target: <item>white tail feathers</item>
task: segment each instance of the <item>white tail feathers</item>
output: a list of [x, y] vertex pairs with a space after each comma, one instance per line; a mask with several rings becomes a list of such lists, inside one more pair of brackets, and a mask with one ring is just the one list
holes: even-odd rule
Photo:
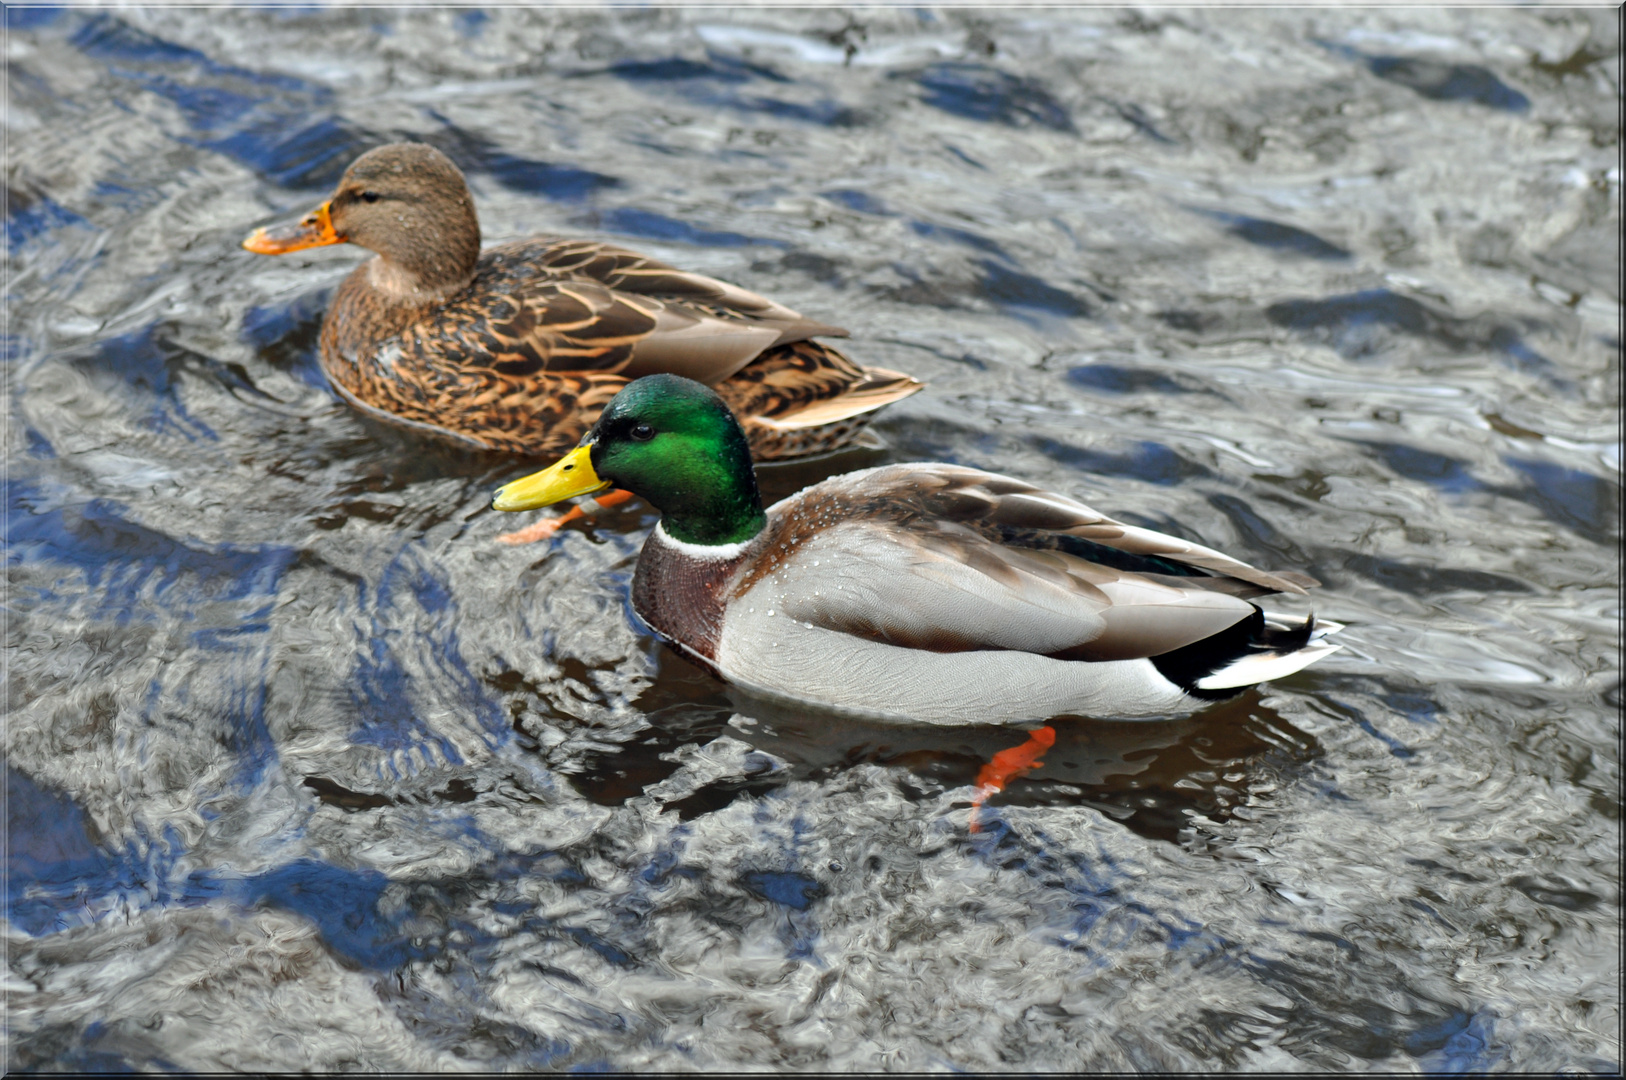
[[[1198, 680], [1195, 685], [1198, 689], [1211, 690], [1241, 688], [1284, 677], [1304, 668], [1343, 647], [1323, 639], [1343, 628], [1343, 624], [1327, 620], [1317, 620], [1312, 628], [1308, 644], [1288, 652], [1260, 652], [1249, 654]], [[1291, 629], [1299, 621], [1282, 615], [1266, 612], [1265, 617], [1267, 625], [1283, 629]]]
[[860, 416], [907, 397], [924, 388], [925, 384], [907, 375], [881, 368], [866, 368], [864, 378], [834, 398], [814, 402], [799, 411], [778, 418], [754, 417], [751, 421], [776, 430], [789, 431], [812, 428]]

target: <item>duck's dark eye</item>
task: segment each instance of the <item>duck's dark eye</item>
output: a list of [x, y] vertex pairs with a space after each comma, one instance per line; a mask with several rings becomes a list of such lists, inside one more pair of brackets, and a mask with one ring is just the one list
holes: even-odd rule
[[375, 203], [381, 198], [378, 193], [370, 191], [364, 191], [359, 196], [361, 200], [367, 203]]
[[648, 423], [638, 423], [632, 427], [629, 434], [631, 438], [637, 441], [647, 441], [653, 438], [655, 433], [654, 429]]

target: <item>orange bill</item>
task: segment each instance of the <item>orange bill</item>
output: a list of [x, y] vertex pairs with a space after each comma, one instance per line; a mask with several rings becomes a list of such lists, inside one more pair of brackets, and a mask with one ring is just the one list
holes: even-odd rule
[[329, 203], [324, 203], [295, 225], [269, 230], [263, 227], [256, 230], [241, 243], [243, 247], [252, 252], [268, 255], [278, 255], [313, 247], [344, 243], [346, 238], [337, 234], [332, 225]]

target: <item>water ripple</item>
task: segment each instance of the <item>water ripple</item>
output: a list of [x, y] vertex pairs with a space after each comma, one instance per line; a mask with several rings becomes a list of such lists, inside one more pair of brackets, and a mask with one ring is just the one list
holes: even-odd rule
[[[1619, 834], [1619, 132], [1615, 22], [1586, 10], [759, 10], [279, 9], [7, 9], [9, 100], [5, 707], [7, 1068], [52, 1071], [436, 1072], [452, 1070], [1618, 1071]], [[1023, 732], [883, 725], [750, 699], [653, 641], [625, 597], [653, 512], [636, 500], [572, 523], [545, 545], [502, 546], [488, 493], [521, 463], [435, 443], [360, 415], [335, 396], [317, 362], [317, 329], [334, 287], [363, 256], [345, 247], [262, 260], [236, 247], [251, 226], [308, 209], [365, 148], [405, 137], [439, 146], [469, 174], [487, 237], [558, 234], [624, 241], [851, 328], [850, 355], [930, 380], [875, 425], [885, 445], [760, 470], [771, 499], [838, 472], [912, 458], [996, 468], [1087, 500], [1102, 511], [1326, 583], [1271, 607], [1348, 623], [1326, 662], [1177, 722], [1058, 718], [1044, 761], [970, 815], [979, 769]]]

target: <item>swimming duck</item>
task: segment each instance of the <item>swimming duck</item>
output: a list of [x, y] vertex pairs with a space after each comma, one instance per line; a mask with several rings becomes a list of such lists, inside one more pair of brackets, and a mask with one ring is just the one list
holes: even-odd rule
[[633, 608], [652, 631], [715, 674], [751, 693], [873, 716], [944, 724], [1034, 721], [1063, 715], [1146, 719], [1180, 713], [1298, 670], [1340, 647], [1322, 639], [1340, 626], [1267, 614], [1248, 598], [1273, 592], [1300, 594], [1318, 582], [1296, 571], [1266, 572], [1199, 545], [1114, 520], [1077, 501], [1010, 477], [947, 463], [894, 464], [835, 476], [763, 509], [745, 435], [720, 396], [698, 383], [668, 374], [634, 380], [612, 400], [579, 446], [549, 468], [500, 488], [492, 503], [497, 510], [526, 510], [617, 485], [643, 498], [663, 515], [641, 551], [632, 587]]
[[814, 337], [848, 334], [744, 289], [606, 244], [539, 236], [482, 250], [478, 219], [464, 176], [443, 153], [425, 144], [391, 144], [367, 152], [348, 167], [332, 197], [293, 227], [255, 230], [242, 244], [249, 251], [271, 255], [348, 242], [376, 253], [344, 279], [333, 298], [320, 333], [320, 361], [333, 386], [355, 407], [379, 417], [490, 450], [552, 457], [575, 445], [602, 408], [630, 379], [657, 372], [676, 372], [715, 387], [742, 419], [754, 456], [764, 461], [833, 449], [854, 439], [876, 410], [920, 390], [923, 384], [904, 373], [860, 366]]

